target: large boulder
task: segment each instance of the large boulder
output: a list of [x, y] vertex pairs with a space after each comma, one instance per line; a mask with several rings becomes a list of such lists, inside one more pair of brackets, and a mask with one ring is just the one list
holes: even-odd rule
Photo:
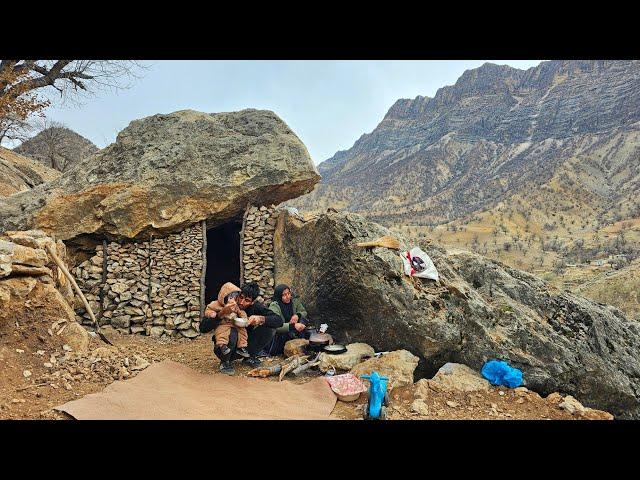
[[284, 356], [288, 358], [296, 355], [304, 355], [306, 346], [309, 344], [309, 341], [305, 339], [293, 339], [286, 342], [284, 346]]
[[534, 276], [468, 252], [447, 252], [442, 247], [420, 245], [429, 254], [440, 274], [439, 282], [411, 278], [403, 274], [402, 260], [398, 251], [382, 248], [360, 248], [355, 243], [387, 235], [399, 237], [402, 249], [413, 246], [404, 238], [355, 214], [325, 214], [306, 222], [291, 216], [283, 211], [280, 215], [274, 237], [276, 283], [293, 284], [304, 302], [310, 317], [319, 323], [328, 323], [337, 343], [368, 342], [376, 351], [406, 349], [422, 358], [417, 376], [430, 377], [446, 362], [462, 363], [477, 371], [490, 359], [503, 359], [523, 371], [525, 384], [544, 395], [557, 391], [572, 395], [586, 405], [609, 411], [622, 418], [640, 418], [640, 326], [627, 320], [618, 309], [598, 304], [567, 292], [559, 292]]
[[63, 240], [89, 236], [102, 236], [113, 239], [147, 239], [149, 235], [175, 232], [204, 219], [209, 219], [212, 225], [220, 224], [240, 216], [247, 204], [276, 204], [311, 191], [320, 178], [305, 146], [284, 122], [271, 111], [249, 109], [236, 112], [210, 114], [188, 110], [156, 115], [134, 121], [118, 135], [116, 142], [95, 154], [83, 159], [57, 179], [26, 192], [13, 195], [0, 202], [0, 230], [38, 228]]
[[330, 354], [325, 352], [321, 352], [318, 358], [320, 362], [318, 367], [322, 372], [326, 372], [332, 369], [348, 371], [363, 360], [374, 356], [375, 352], [373, 348], [365, 343], [353, 343], [346, 346], [347, 351], [341, 354]]

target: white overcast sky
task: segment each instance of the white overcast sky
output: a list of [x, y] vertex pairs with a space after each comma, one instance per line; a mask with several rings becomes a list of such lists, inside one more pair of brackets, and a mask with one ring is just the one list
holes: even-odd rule
[[[329, 158], [337, 151], [350, 148], [361, 135], [372, 131], [398, 98], [414, 98], [418, 95], [433, 96], [440, 87], [453, 84], [465, 70], [479, 67], [485, 60], [461, 61], [346, 61], [203, 61], [162, 61], [144, 62], [149, 67], [130, 89], [114, 92], [104, 91], [78, 106], [55, 104], [47, 110], [48, 118], [61, 122], [102, 148], [113, 142], [117, 134], [133, 120], [155, 114], [190, 109], [212, 113], [252, 108], [272, 110], [286, 122], [306, 145], [316, 164]], [[495, 63], [526, 69], [539, 64], [539, 60], [486, 60]]]

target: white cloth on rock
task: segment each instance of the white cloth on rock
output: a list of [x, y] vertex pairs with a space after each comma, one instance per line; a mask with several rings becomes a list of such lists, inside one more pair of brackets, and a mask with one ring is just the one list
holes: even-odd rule
[[439, 277], [437, 270], [427, 253], [422, 250], [418, 247], [415, 247], [410, 250], [403, 253], [402, 256], [404, 267], [404, 273], [409, 276], [431, 279], [437, 281], [438, 281]]

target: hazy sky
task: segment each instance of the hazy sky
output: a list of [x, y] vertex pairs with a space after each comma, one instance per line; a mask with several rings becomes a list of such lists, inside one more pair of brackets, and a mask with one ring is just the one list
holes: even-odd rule
[[[102, 148], [114, 141], [117, 134], [133, 120], [158, 113], [168, 113], [185, 108], [212, 113], [252, 108], [272, 110], [286, 122], [306, 145], [314, 161], [320, 163], [333, 155], [336, 151], [350, 148], [361, 135], [374, 129], [394, 102], [400, 98], [414, 98], [418, 95], [433, 96], [440, 87], [453, 84], [465, 70], [480, 66], [486, 61], [342, 61], [147, 61], [148, 69], [132, 88], [115, 92], [104, 92], [83, 102], [82, 106], [66, 105], [50, 107], [47, 112], [49, 119], [60, 121]], [[541, 61], [509, 60], [488, 61], [524, 69], [537, 65]]]

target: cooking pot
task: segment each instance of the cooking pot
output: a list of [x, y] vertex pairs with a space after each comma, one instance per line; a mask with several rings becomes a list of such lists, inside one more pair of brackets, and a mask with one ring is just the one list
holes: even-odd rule
[[309, 338], [308, 350], [312, 352], [318, 352], [322, 351], [324, 347], [329, 345], [333, 342], [332, 338], [329, 334], [323, 333], [312, 333]]

